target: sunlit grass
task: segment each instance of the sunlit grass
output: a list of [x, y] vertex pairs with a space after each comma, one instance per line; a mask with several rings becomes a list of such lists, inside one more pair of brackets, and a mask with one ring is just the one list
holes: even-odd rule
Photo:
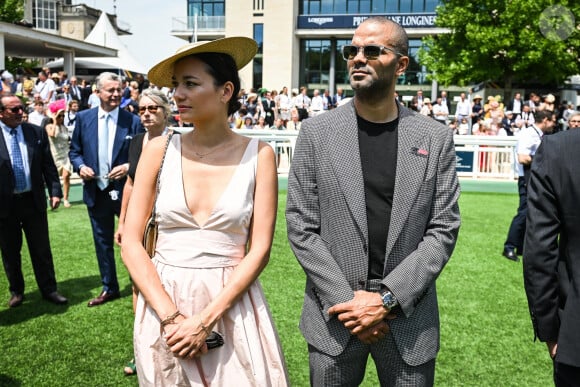
[[[136, 378], [122, 376], [122, 366], [132, 357], [132, 315], [129, 278], [119, 258], [118, 270], [122, 293], [121, 299], [96, 308], [87, 308], [86, 302], [99, 292], [101, 287], [88, 217], [84, 205], [78, 203], [70, 208], [48, 213], [59, 290], [69, 298], [69, 306], [55, 306], [42, 300], [37, 289], [26, 248], [23, 255], [23, 267], [27, 287], [25, 304], [18, 308], [10, 309], [5, 306], [9, 296], [5, 275], [0, 275], [0, 386], [137, 386]], [[442, 331], [441, 349], [437, 362], [436, 386], [546, 386], [551, 384], [551, 365], [544, 345], [534, 341], [523, 288], [521, 264], [506, 260], [500, 254], [509, 223], [517, 205], [517, 194], [463, 193], [460, 202], [462, 218], [462, 226], [455, 253], [438, 281]], [[278, 221], [271, 260], [261, 278], [281, 340], [293, 386], [309, 385], [307, 348], [298, 328], [304, 285], [304, 275], [289, 248], [284, 217], [285, 193], [281, 193]], [[370, 366], [363, 386], [377, 386], [376, 372]]]

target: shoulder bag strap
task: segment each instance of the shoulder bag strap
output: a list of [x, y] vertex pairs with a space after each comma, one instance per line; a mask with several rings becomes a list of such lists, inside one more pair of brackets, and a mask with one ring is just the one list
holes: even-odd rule
[[156, 189], [153, 207], [151, 216], [154, 222], [156, 222], [156, 203], [157, 199], [160, 189], [160, 177], [166, 154], [167, 154], [168, 147], [173, 135], [173, 131], [167, 134], [167, 139], [163, 156], [161, 162], [159, 170], [157, 176], [156, 185]]

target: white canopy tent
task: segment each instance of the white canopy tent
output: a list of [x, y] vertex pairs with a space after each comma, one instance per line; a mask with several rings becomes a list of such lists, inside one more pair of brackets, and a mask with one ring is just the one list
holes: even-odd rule
[[[147, 73], [147, 69], [135, 59], [117, 34], [105, 12], [102, 12], [97, 22], [92, 30], [84, 40], [85, 42], [116, 49], [118, 53], [116, 57], [109, 57], [105, 58], [95, 57], [76, 58], [75, 62], [76, 74], [87, 73], [87, 70], [106, 70], [118, 73], [123, 73], [131, 72], [145, 74]], [[62, 68], [63, 64], [63, 58], [47, 63], [47, 66], [52, 69], [57, 68]]]

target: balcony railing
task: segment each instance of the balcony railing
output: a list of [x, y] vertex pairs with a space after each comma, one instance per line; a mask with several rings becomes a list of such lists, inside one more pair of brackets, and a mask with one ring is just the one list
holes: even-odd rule
[[172, 18], [172, 32], [185, 31], [193, 31], [197, 29], [199, 31], [221, 31], [225, 30], [225, 16], [201, 16], [197, 16], [179, 17]]

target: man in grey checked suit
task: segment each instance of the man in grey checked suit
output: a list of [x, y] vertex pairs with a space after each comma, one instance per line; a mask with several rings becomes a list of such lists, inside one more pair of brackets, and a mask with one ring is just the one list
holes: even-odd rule
[[299, 326], [309, 346], [311, 384], [317, 386], [357, 386], [362, 382], [369, 353], [373, 357], [382, 386], [406, 385], [419, 386], [432, 385], [434, 380], [435, 358], [439, 348], [439, 321], [435, 281], [453, 252], [460, 223], [458, 203], [459, 189], [455, 167], [455, 154], [452, 133], [447, 127], [398, 105], [394, 98], [396, 80], [408, 67], [408, 39], [402, 26], [381, 17], [373, 17], [362, 23], [355, 32], [351, 45], [343, 46], [343, 55], [347, 61], [351, 85], [355, 94], [353, 100], [331, 111], [305, 121], [298, 138], [289, 177], [286, 215], [290, 245], [307, 276], [303, 310]]

